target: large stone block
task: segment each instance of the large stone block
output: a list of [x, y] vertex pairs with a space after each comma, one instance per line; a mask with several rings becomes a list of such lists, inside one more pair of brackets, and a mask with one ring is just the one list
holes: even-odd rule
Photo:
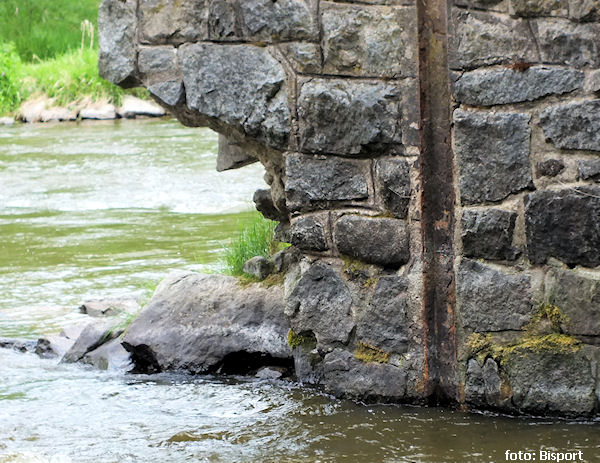
[[523, 20], [508, 18], [504, 16], [488, 13], [454, 9], [452, 15], [450, 46], [451, 54], [449, 58], [450, 67], [456, 69], [470, 69], [481, 66], [501, 63], [522, 61], [533, 62], [537, 61], [537, 54], [534, 40], [527, 22]]
[[394, 77], [415, 76], [417, 66], [416, 11], [415, 7], [393, 8], [384, 7], [376, 8], [366, 8], [362, 6], [324, 2], [321, 6], [323, 29], [324, 72], [328, 74], [336, 74], [379, 77], [383, 76]]
[[140, 0], [139, 5], [141, 36], [142, 42], [151, 44], [192, 42], [208, 38], [207, 5], [206, 0], [181, 0], [176, 2], [167, 0]]
[[298, 104], [300, 147], [303, 152], [329, 153], [344, 155], [396, 153], [401, 150], [401, 130], [400, 93], [397, 86], [385, 83], [314, 79], [306, 82], [301, 86]]
[[583, 160], [578, 162], [578, 178], [583, 180], [594, 181], [597, 183], [600, 183], [600, 159], [591, 159], [589, 160]]
[[577, 67], [600, 67], [600, 44], [598, 40], [600, 33], [600, 24], [578, 24], [565, 19], [537, 19], [534, 28], [537, 32], [537, 38], [540, 48], [542, 62], [557, 64], [564, 64]]
[[471, 105], [485, 106], [532, 101], [548, 95], [566, 93], [583, 87], [584, 76], [583, 72], [569, 69], [534, 66], [522, 72], [507, 68], [503, 69], [479, 70], [464, 73], [454, 84], [455, 100]]
[[183, 73], [188, 107], [197, 112], [207, 123], [214, 119], [240, 130], [272, 147], [283, 149], [287, 147], [290, 129], [290, 113], [287, 103], [286, 75], [282, 67], [269, 53], [266, 48], [249, 45], [222, 45], [209, 43], [185, 44], [179, 48], [179, 57]]
[[554, 269], [549, 272], [546, 282], [546, 298], [559, 308], [569, 319], [566, 331], [570, 334], [600, 336], [600, 278], [565, 270]]
[[384, 207], [398, 218], [406, 218], [408, 214], [408, 208], [411, 195], [410, 166], [408, 161], [404, 159], [391, 158], [377, 160], [375, 166], [375, 180], [377, 184], [379, 193], [381, 196]]
[[474, 204], [501, 200], [513, 193], [532, 187], [532, 176], [529, 158], [530, 129], [528, 125], [529, 116], [521, 113], [479, 113], [456, 110], [454, 114], [455, 131], [454, 136], [456, 154], [460, 172], [459, 177], [461, 198], [464, 204]]
[[336, 246], [340, 254], [355, 258], [365, 262], [385, 266], [399, 266], [407, 262], [410, 256], [409, 247], [409, 239], [406, 222], [401, 220], [386, 218], [377, 218], [354, 215], [345, 215], [335, 223], [333, 235]]
[[543, 129], [546, 140], [552, 142], [555, 146], [565, 149], [580, 149], [600, 151], [600, 100], [591, 100], [593, 101], [573, 102], [561, 104], [552, 106], [541, 113], [540, 118], [540, 122]]
[[463, 210], [462, 217], [462, 232], [461, 232], [464, 256], [482, 258], [493, 260], [511, 260], [517, 257], [518, 251], [512, 247], [513, 234], [517, 215], [516, 213], [499, 209], [488, 209], [484, 210]]
[[600, 187], [580, 187], [576, 189], [550, 190], [534, 192], [525, 197], [525, 215], [528, 257], [533, 264], [544, 264], [550, 256], [559, 259], [568, 265], [581, 265], [591, 267], [600, 266]]
[[328, 230], [327, 221], [327, 215], [323, 216], [304, 216], [292, 221], [291, 226], [291, 244], [305, 251], [324, 251], [328, 249], [326, 231]]
[[535, 311], [532, 301], [532, 292], [530, 278], [527, 274], [510, 274], [472, 260], [463, 259], [459, 267], [457, 277], [457, 292], [458, 312], [464, 328], [479, 332], [485, 332], [511, 330], [521, 330], [529, 321]]
[[314, 334], [318, 342], [328, 344], [338, 342], [346, 343], [352, 330], [355, 326], [351, 315], [352, 301], [349, 289], [336, 271], [325, 263], [318, 261], [311, 266], [301, 277], [287, 298], [285, 313], [290, 319], [293, 330], [297, 333], [301, 333], [309, 331]]
[[287, 208], [293, 211], [317, 207], [324, 203], [334, 201], [344, 201], [363, 200], [368, 197], [368, 181], [369, 164], [364, 162], [330, 157], [320, 158], [298, 154], [287, 154], [286, 159], [286, 178], [285, 187]]
[[169, 46], [162, 46], [158, 47], [144, 47], [139, 50], [138, 57], [138, 69], [142, 75], [165, 73], [172, 73], [177, 71], [176, 51], [175, 47]]
[[100, 6], [98, 19], [99, 39], [99, 52], [98, 63], [100, 76], [115, 84], [123, 86], [133, 86], [137, 83], [136, 68], [136, 47], [137, 19], [136, 14], [137, 2], [133, 0], [103, 0]]
[[510, 8], [511, 14], [521, 17], [531, 17], [550, 16], [567, 17], [569, 13], [569, 0], [510, 0]]

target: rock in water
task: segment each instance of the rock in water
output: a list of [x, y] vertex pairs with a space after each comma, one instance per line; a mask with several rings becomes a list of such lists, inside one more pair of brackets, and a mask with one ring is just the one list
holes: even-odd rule
[[197, 373], [204, 373], [222, 371], [240, 373], [247, 373], [267, 365], [282, 366], [291, 365], [291, 351], [286, 341], [290, 326], [284, 314], [282, 287], [266, 288], [257, 284], [242, 288], [234, 277], [219, 275], [205, 275], [177, 271], [170, 274], [159, 285], [154, 296], [140, 315], [129, 327], [123, 339], [123, 346], [131, 353], [136, 371], [149, 372], [168, 370], [185, 370]]

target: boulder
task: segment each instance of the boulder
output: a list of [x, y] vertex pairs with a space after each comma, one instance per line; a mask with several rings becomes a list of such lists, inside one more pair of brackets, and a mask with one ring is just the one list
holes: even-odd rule
[[131, 355], [121, 344], [121, 338], [116, 338], [87, 353], [82, 358], [80, 362], [91, 365], [101, 370], [123, 370], [128, 371], [132, 369], [133, 365], [131, 361]]
[[42, 114], [46, 109], [47, 104], [48, 106], [48, 100], [45, 98], [38, 98], [31, 100], [26, 101], [19, 107], [19, 119], [27, 123], [33, 123], [41, 121]]
[[116, 111], [120, 118], [135, 118], [139, 116], [150, 117], [162, 117], [166, 115], [166, 111], [164, 109], [153, 102], [141, 99], [127, 94], [123, 99], [122, 106]]
[[36, 341], [16, 339], [10, 338], [0, 338], [0, 348], [7, 349], [12, 349], [23, 353], [28, 352], [34, 352], [37, 344]]
[[272, 196], [272, 191], [269, 189], [259, 189], [254, 193], [253, 197], [253, 201], [257, 210], [262, 213], [265, 218], [272, 220], [279, 221], [285, 218], [283, 214], [277, 208], [274, 203]]
[[172, 272], [159, 285], [152, 299], [138, 317], [128, 328], [123, 338], [123, 346], [131, 355], [136, 371], [146, 372], [170, 370], [185, 370], [196, 373], [203, 373], [241, 369], [246, 365], [258, 368], [268, 365], [277, 365], [291, 359], [291, 351], [286, 341], [289, 328], [289, 323], [284, 315], [282, 287], [276, 286], [266, 288], [257, 283], [243, 288], [235, 277], [220, 275], [204, 275], [187, 272]]
[[11, 117], [5, 116], [7, 117], [0, 117], [0, 126], [9, 126], [14, 125], [15, 121], [15, 119]]
[[82, 361], [85, 355], [96, 349], [105, 343], [117, 337], [121, 334], [122, 330], [118, 330], [119, 320], [97, 320], [86, 325], [74, 343], [61, 359], [61, 363], [73, 363]]
[[38, 339], [35, 351], [37, 355], [43, 358], [62, 358], [71, 348], [79, 337], [86, 326], [85, 324], [76, 324], [64, 328], [58, 335], [43, 336]]
[[106, 120], [111, 120], [117, 118], [117, 114], [116, 109], [114, 105], [107, 103], [97, 102], [83, 108], [80, 112], [79, 115], [81, 119]]
[[106, 317], [113, 316], [125, 313], [133, 314], [138, 312], [142, 308], [136, 299], [128, 298], [118, 298], [116, 299], [106, 299], [90, 300], [85, 302], [79, 307], [79, 311], [92, 317]]
[[262, 256], [255, 256], [246, 261], [243, 265], [243, 271], [248, 274], [253, 276], [259, 279], [259, 280], [263, 280], [274, 271], [274, 267], [272, 261], [266, 257]]
[[43, 110], [40, 115], [40, 122], [66, 121], [73, 121], [77, 119], [77, 112], [67, 108], [59, 107], [50, 107], [50, 108]]

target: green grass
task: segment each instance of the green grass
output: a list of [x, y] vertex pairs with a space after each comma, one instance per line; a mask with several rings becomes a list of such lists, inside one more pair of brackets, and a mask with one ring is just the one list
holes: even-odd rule
[[226, 273], [236, 276], [240, 276], [244, 275], [243, 268], [244, 263], [249, 259], [256, 256], [270, 256], [281, 249], [282, 245], [273, 238], [274, 229], [277, 223], [266, 219], [258, 212], [251, 215], [249, 219], [241, 224], [239, 233], [231, 242], [225, 253]]

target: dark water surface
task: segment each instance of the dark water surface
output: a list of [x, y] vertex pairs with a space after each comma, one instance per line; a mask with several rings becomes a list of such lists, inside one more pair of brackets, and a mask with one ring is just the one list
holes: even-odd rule
[[[98, 371], [79, 365], [63, 365], [31, 355], [0, 349], [0, 463], [9, 462], [389, 462], [505, 462], [505, 451], [582, 450], [585, 462], [600, 462], [600, 423], [525, 419], [470, 414], [449, 410], [386, 406], [363, 406], [334, 399], [289, 383], [241, 379], [168, 375], [136, 376], [116, 371]], [[84, 300], [96, 297], [131, 295], [146, 298], [158, 280], [174, 267], [213, 272], [221, 267], [222, 249], [250, 208], [252, 192], [263, 185], [260, 165], [218, 174], [215, 169], [216, 135], [208, 130], [183, 128], [175, 122], [162, 120], [0, 128], [0, 336], [34, 338], [74, 322], [82, 316], [72, 310]]]

